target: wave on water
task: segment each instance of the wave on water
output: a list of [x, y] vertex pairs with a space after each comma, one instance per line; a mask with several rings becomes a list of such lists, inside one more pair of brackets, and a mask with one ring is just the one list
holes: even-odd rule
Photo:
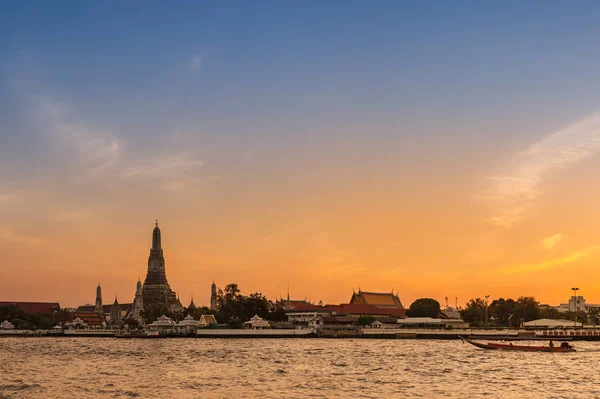
[[[236, 397], [270, 399], [316, 397], [375, 398], [423, 397], [476, 398], [492, 397], [501, 399], [555, 397], [588, 398], [600, 383], [600, 364], [597, 360], [600, 342], [576, 342], [576, 352], [566, 354], [514, 353], [481, 350], [452, 341], [339, 339], [249, 340], [189, 339], [152, 341], [91, 338], [84, 340], [36, 338], [1, 338], [0, 343], [0, 359], [13, 359], [0, 364], [0, 399], [18, 399], [75, 398], [79, 399], [140, 398], [176, 398], [180, 399]], [[548, 378], [548, 370], [558, 370], [563, 378]], [[586, 368], [586, 373], [581, 372], [582, 363]]]

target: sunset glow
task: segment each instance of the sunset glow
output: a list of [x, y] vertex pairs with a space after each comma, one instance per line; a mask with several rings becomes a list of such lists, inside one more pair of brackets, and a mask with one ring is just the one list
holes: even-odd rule
[[[293, 298], [336, 304], [350, 300], [353, 290], [396, 292], [405, 305], [424, 296], [462, 305], [471, 298], [533, 296], [543, 304], [565, 303], [575, 286], [589, 303], [600, 303], [600, 87], [597, 19], [585, 11], [565, 13], [560, 3], [523, 7], [519, 15], [474, 2], [467, 7], [441, 3], [429, 9], [397, 2], [358, 11], [357, 2], [343, 10], [325, 5], [317, 13], [279, 2], [260, 12], [249, 4], [204, 6], [199, 2], [168, 10], [126, 2], [102, 9], [44, 5], [34, 15], [15, 3], [11, 19], [0, 15], [0, 252], [3, 262], [0, 281], [0, 300], [60, 302], [64, 307], [92, 303], [99, 281], [108, 301], [116, 294], [121, 302], [132, 302], [138, 278], [144, 278], [155, 219], [159, 221], [169, 284], [185, 304], [208, 305], [213, 278], [219, 288], [235, 281], [244, 293], [261, 292], [271, 300], [289, 294]], [[95, 23], [82, 22], [93, 14]]]

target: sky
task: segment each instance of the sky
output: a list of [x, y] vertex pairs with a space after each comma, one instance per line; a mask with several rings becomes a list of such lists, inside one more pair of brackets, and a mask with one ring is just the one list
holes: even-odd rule
[[59, 301], [64, 307], [93, 303], [99, 281], [107, 304], [117, 295], [121, 303], [132, 301], [138, 277], [144, 280], [155, 219], [159, 220], [169, 282], [184, 303], [209, 304], [210, 284], [238, 283], [243, 293], [261, 292], [271, 300], [290, 293], [291, 298], [332, 303], [348, 302], [354, 290], [396, 292], [406, 305], [423, 296], [461, 305], [473, 297], [535, 296], [541, 303], [566, 303], [573, 286], [591, 303], [600, 303], [600, 98], [599, 3], [591, 1], [424, 2], [230, 2], [155, 1], [51, 3], [24, 1], [5, 4], [0, 15], [0, 266], [0, 301]]

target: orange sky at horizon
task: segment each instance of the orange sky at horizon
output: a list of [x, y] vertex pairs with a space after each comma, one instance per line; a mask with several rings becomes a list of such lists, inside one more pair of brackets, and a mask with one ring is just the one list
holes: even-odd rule
[[[155, 212], [160, 219], [168, 280], [178, 294], [186, 306], [192, 294], [197, 305], [207, 305], [213, 277], [220, 288], [231, 282], [238, 283], [244, 293], [261, 292], [271, 299], [286, 295], [288, 283], [291, 297], [327, 303], [343, 303], [349, 300], [354, 289], [386, 292], [397, 291], [405, 306], [420, 297], [433, 297], [443, 305], [446, 295], [452, 307], [457, 296], [459, 307], [472, 297], [513, 297], [532, 295], [543, 303], [557, 304], [566, 302], [574, 285], [590, 303], [600, 302], [599, 288], [593, 277], [600, 274], [595, 268], [600, 238], [594, 228], [600, 221], [592, 211], [595, 206], [588, 187], [563, 171], [544, 187], [550, 195], [537, 198], [535, 206], [525, 212], [520, 220], [505, 226], [490, 222], [491, 207], [476, 195], [478, 186], [462, 175], [436, 184], [421, 184], [418, 176], [400, 178], [410, 184], [410, 190], [392, 186], [388, 176], [345, 182], [336, 186], [318, 183], [333, 178], [326, 175], [315, 181], [320, 187], [302, 196], [303, 184], [288, 186], [285, 192], [270, 191], [281, 184], [277, 175], [261, 192], [242, 197], [231, 196], [232, 181], [215, 181], [188, 196], [172, 196], [170, 192], [160, 192], [149, 201], [114, 203], [96, 202], [85, 211], [77, 211], [31, 215], [11, 237], [4, 229], [0, 245], [11, 277], [0, 282], [1, 300], [59, 301], [64, 307], [93, 303], [96, 283], [101, 282], [105, 304], [112, 302], [116, 293], [121, 303], [132, 301], [137, 279], [145, 276]], [[288, 175], [290, 179], [316, 184], [312, 177]], [[566, 197], [560, 195], [560, 187], [569, 187]], [[562, 207], [568, 207], [569, 212], [556, 212]], [[39, 201], [24, 194], [24, 200]]]

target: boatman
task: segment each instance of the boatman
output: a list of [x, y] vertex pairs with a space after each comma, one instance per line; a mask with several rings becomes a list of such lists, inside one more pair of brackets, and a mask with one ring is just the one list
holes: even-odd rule
[[550, 347], [554, 347], [554, 344], [552, 340], [550, 340], [549, 345]]

